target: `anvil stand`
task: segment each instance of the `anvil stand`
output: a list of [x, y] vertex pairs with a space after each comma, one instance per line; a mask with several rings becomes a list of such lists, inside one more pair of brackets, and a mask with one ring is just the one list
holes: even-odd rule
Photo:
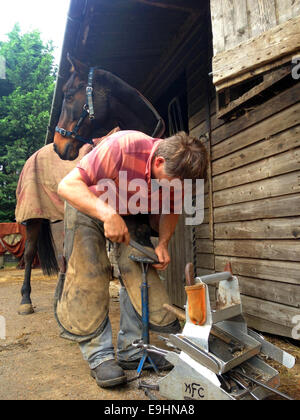
[[[135, 262], [140, 263], [142, 271], [141, 297], [142, 309], [142, 336], [141, 341], [146, 345], [150, 344], [149, 327], [149, 309], [148, 290], [147, 273], [150, 265], [157, 262], [152, 259], [148, 257], [140, 256], [130, 255], [130, 259]], [[160, 372], [151, 358], [146, 348], [145, 348], [137, 370], [138, 375], [140, 376], [142, 372], [145, 362], [148, 360], [157, 374]]]

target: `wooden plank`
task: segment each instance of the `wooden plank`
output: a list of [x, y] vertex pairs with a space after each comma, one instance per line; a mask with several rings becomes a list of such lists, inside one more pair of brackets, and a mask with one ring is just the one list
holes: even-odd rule
[[300, 306], [300, 287], [296, 285], [252, 278], [248, 277], [239, 276], [238, 279], [240, 288], [240, 292], [245, 295], [262, 299], [269, 301], [278, 303], [299, 308]]
[[300, 15], [300, 0], [293, 0], [292, 3], [292, 17], [296, 17]]
[[268, 63], [254, 69], [248, 70], [244, 73], [238, 76], [231, 79], [226, 80], [217, 85], [216, 86], [216, 91], [218, 92], [230, 87], [240, 84], [246, 81], [255, 77], [271, 71], [271, 70], [278, 69], [284, 65], [286, 65], [292, 61], [296, 57], [300, 56], [300, 49], [287, 55], [282, 58]]
[[231, 256], [236, 257], [254, 258], [267, 260], [300, 261], [300, 241], [294, 240], [244, 240], [215, 240], [215, 255]]
[[213, 41], [214, 55], [215, 55], [223, 51], [224, 51], [225, 47], [224, 26], [223, 15], [223, 6], [221, 1], [219, 0], [211, 0], [210, 4], [211, 10], [211, 14], [213, 33]]
[[268, 219], [249, 221], [226, 223], [215, 224], [214, 228], [215, 232], [215, 239], [279, 239], [300, 239], [300, 217], [296, 217], [294, 218]]
[[[203, 61], [203, 55], [208, 53], [206, 51], [207, 46], [202, 44], [199, 44], [201, 45], [197, 48], [198, 50], [198, 54], [194, 54], [190, 61], [187, 64], [186, 69], [187, 77], [191, 82], [189, 83], [193, 83], [192, 80], [192, 77], [197, 75], [199, 73], [199, 69], [201, 70], [200, 72], [206, 71], [207, 65], [208, 64]], [[202, 48], [199, 47], [202, 45]]]
[[299, 194], [294, 194], [281, 197], [276, 197], [274, 198], [238, 204], [217, 208], [214, 211], [214, 219], [215, 223], [221, 223], [239, 221], [247, 221], [261, 219], [271, 219], [275, 218], [299, 216], [300, 202], [300, 198]]
[[194, 116], [203, 109], [204, 103], [204, 98], [203, 96], [199, 96], [193, 101], [188, 101], [188, 115], [192, 117]]
[[202, 6], [198, 1], [194, 0], [154, 0], [156, 1], [150, 0], [133, 0], [136, 2], [144, 4], [149, 6], [162, 8], [165, 9], [175, 10], [183, 12], [187, 12], [200, 13], [204, 10]]
[[283, 283], [295, 284], [300, 285], [300, 262], [275, 261], [256, 259], [241, 258], [225, 256], [215, 256], [215, 271], [223, 271], [224, 268], [227, 262], [230, 262], [232, 267], [233, 273], [238, 276], [242, 276], [277, 281]]
[[214, 270], [214, 266], [215, 258], [213, 254], [205, 254], [197, 253], [196, 257], [197, 267], [199, 267], [207, 269]]
[[300, 48], [300, 33], [299, 29], [300, 23], [300, 16], [269, 30], [258, 37], [250, 40], [242, 44], [237, 48], [223, 52], [214, 57], [213, 62], [214, 84], [217, 85], [226, 80], [233, 79], [245, 73], [267, 64], [273, 61], [278, 60], [299, 50]]
[[251, 37], [256, 37], [265, 32], [269, 30], [277, 25], [276, 12], [275, 0], [257, 0], [248, 2], [248, 10], [249, 22]]
[[199, 226], [195, 227], [195, 235], [196, 239], [210, 239], [210, 227], [208, 223], [207, 224], [203, 224]]
[[158, 97], [165, 87], [175, 76], [182, 67], [182, 65], [192, 53], [199, 37], [199, 17], [196, 15], [191, 15], [185, 23], [183, 28], [181, 28], [180, 35], [168, 49], [165, 54], [162, 54], [162, 59], [158, 64], [155, 73], [152, 73], [145, 82], [141, 90], [145, 95], [153, 100], [153, 98]]
[[204, 122], [206, 122], [206, 112], [204, 106], [205, 102], [204, 101], [204, 96], [203, 98], [203, 102], [202, 109], [189, 119], [189, 130], [191, 130], [197, 127]]
[[[217, 145], [212, 148], [212, 157], [213, 161], [224, 156], [225, 156], [261, 140], [272, 136], [291, 127], [298, 125], [299, 121], [300, 103], [298, 103], [278, 114], [276, 114], [269, 118], [249, 128]], [[214, 174], [220, 173], [215, 169], [213, 171]], [[217, 164], [213, 164], [215, 168]]]
[[214, 252], [214, 244], [213, 240], [207, 239], [201, 239], [196, 242], [196, 249], [198, 253], [207, 254], [213, 254]]
[[292, 2], [293, 4], [294, 0], [278, 0], [276, 1], [276, 5], [277, 19], [279, 24], [281, 24], [285, 22], [295, 16], [296, 15], [293, 16], [292, 11]]
[[170, 242], [169, 249], [171, 260], [171, 262], [164, 274], [166, 281], [166, 286], [173, 304], [180, 306], [185, 299], [183, 286], [184, 282], [184, 272], [186, 261], [191, 259], [191, 254], [192, 242], [190, 234], [191, 234], [190, 230], [186, 228], [184, 221], [184, 215], [179, 218], [179, 220], [175, 232]]
[[224, 120], [217, 120], [223, 124], [218, 127], [215, 120], [216, 116], [212, 117], [212, 144], [215, 145], [224, 140], [235, 135], [248, 128], [293, 105], [299, 101], [300, 93], [300, 82], [285, 91], [280, 93], [268, 101], [256, 107], [252, 110], [236, 120], [224, 124]]
[[214, 241], [214, 228], [213, 230], [214, 222], [214, 212], [213, 195], [212, 176], [212, 172], [211, 149], [211, 128], [210, 124], [211, 116], [210, 102], [208, 98], [207, 97], [206, 108], [206, 119], [208, 123], [208, 138], [207, 151], [208, 159], [207, 178], [207, 182], [209, 189], [208, 193], [209, 201], [209, 215], [210, 235], [210, 239]]
[[[222, 3], [223, 15], [223, 21], [225, 45], [225, 50], [226, 50], [230, 49], [236, 45], [236, 37], [234, 21], [235, 16], [234, 9], [233, 0], [218, 0]], [[213, 26], [213, 30], [214, 32], [214, 28]]]
[[292, 337], [292, 328], [271, 322], [269, 320], [260, 318], [244, 313], [244, 317], [247, 323], [248, 327], [256, 330], [261, 332], [287, 337]]
[[244, 311], [248, 314], [254, 316], [264, 319], [266, 319], [271, 322], [291, 328], [295, 326], [292, 322], [293, 318], [297, 315], [299, 315], [299, 309], [263, 300], [246, 296], [242, 296], [242, 303]]
[[293, 194], [300, 191], [300, 170], [292, 173], [275, 177], [228, 189], [214, 193], [214, 207], [220, 207], [245, 202], [286, 195]]
[[[187, 73], [187, 77], [188, 97], [189, 101], [193, 102], [192, 101], [199, 96], [203, 95], [203, 87], [206, 82], [208, 77], [207, 72], [207, 63], [203, 63], [201, 67], [196, 69], [195, 73]], [[203, 62], [204, 53], [203, 52], [201, 57]], [[198, 52], [195, 53], [198, 54]]]
[[251, 89], [237, 99], [229, 103], [229, 105], [224, 108], [221, 108], [218, 113], [218, 118], [222, 118], [226, 116], [244, 104], [251, 99], [257, 96], [284, 78], [290, 75], [291, 71], [290, 66], [279, 70], [275, 70], [269, 74], [264, 76], [264, 81]]
[[248, 17], [247, 0], [233, 0], [234, 15], [235, 35], [235, 46], [249, 39], [249, 32]]
[[208, 121], [205, 121], [203, 122], [190, 131], [190, 136], [199, 138], [199, 137], [204, 135], [207, 136], [208, 134]]
[[[214, 191], [219, 191], [228, 188], [260, 180], [295, 171], [300, 169], [300, 148], [290, 150], [285, 153], [279, 153], [287, 149], [291, 149], [296, 146], [300, 146], [300, 126], [295, 129], [290, 130], [290, 135], [280, 135], [264, 142], [255, 145], [252, 150], [245, 149], [243, 154], [239, 153], [235, 162], [232, 159], [229, 163], [234, 165], [241, 159], [246, 161], [256, 160], [264, 157], [269, 154], [279, 154], [252, 164], [236, 169], [214, 177], [213, 182], [213, 187]], [[280, 137], [283, 141], [278, 142]], [[253, 149], [257, 152], [256, 155]]]

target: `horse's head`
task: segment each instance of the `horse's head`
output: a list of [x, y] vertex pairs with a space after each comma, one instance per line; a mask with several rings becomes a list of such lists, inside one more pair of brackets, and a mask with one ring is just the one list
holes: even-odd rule
[[71, 76], [63, 88], [64, 97], [60, 116], [58, 124], [56, 128], [54, 139], [54, 149], [61, 159], [66, 160], [73, 160], [77, 158], [79, 153], [79, 149], [86, 143], [92, 144], [92, 135], [99, 122], [107, 121], [107, 93], [102, 89], [101, 96], [97, 95], [97, 121], [93, 115], [93, 109], [94, 103], [92, 85], [93, 80], [89, 83], [89, 68], [77, 60], [68, 57], [71, 64]]
[[103, 136], [117, 126], [124, 130], [129, 129], [142, 131], [149, 135], [159, 137], [163, 135], [164, 129], [164, 122], [153, 107], [139, 92], [117, 77], [104, 70], [89, 68], [77, 60], [68, 58], [71, 63], [71, 76], [63, 88], [64, 96], [61, 113], [54, 137], [54, 149], [62, 160], [73, 160], [77, 158], [81, 147], [86, 143], [92, 144], [92, 138]]

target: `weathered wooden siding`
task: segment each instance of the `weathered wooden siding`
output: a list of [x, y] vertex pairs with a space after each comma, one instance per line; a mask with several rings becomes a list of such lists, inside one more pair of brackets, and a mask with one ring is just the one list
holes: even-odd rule
[[281, 24], [292, 18], [300, 15], [300, 0], [211, 0], [211, 9], [213, 30], [214, 34], [213, 39], [214, 55], [234, 48], [241, 43], [258, 36], [280, 24]]
[[245, 81], [292, 61], [295, 56], [300, 56], [300, 0], [212, 0], [211, 4], [213, 28], [214, 55], [213, 60], [213, 79], [217, 92], [221, 92], [232, 86], [236, 86]]
[[[293, 326], [293, 317], [300, 314], [300, 129], [299, 111], [300, 107], [300, 83], [283, 92], [234, 121], [225, 123], [221, 120], [217, 120], [213, 114], [211, 120], [211, 153], [213, 210], [211, 214], [207, 208], [206, 223], [196, 229], [197, 261], [198, 275], [208, 271], [222, 271], [227, 262], [231, 262], [233, 273], [239, 277], [244, 309], [249, 325], [260, 330], [287, 336], [291, 336]], [[202, 122], [192, 129], [191, 133], [203, 134], [207, 132], [208, 124]]]
[[[193, 22], [189, 35], [184, 36], [179, 47], [173, 49], [171, 57], [165, 57], [165, 63], [148, 83], [148, 92], [154, 92], [170, 84], [170, 77], [185, 71], [188, 89], [189, 134], [198, 137], [205, 135], [210, 163], [205, 191], [205, 215], [203, 224], [191, 229], [186, 227], [182, 218], [170, 245], [173, 262], [167, 272], [167, 286], [174, 304], [183, 307], [186, 301], [184, 289], [184, 266], [189, 261], [195, 262], [197, 276], [223, 270], [230, 261], [234, 273], [239, 278], [245, 315], [250, 326], [262, 331], [290, 336], [294, 326], [293, 317], [300, 314], [300, 193], [300, 128], [299, 124], [300, 98], [300, 84], [284, 89], [261, 104], [253, 105], [245, 114], [227, 122], [218, 118], [216, 110], [216, 91], [209, 76], [213, 56], [212, 37], [208, 31], [206, 40], [198, 38], [197, 22]], [[225, 41], [223, 48], [228, 48], [259, 34], [299, 14], [300, 0], [290, 2], [293, 7], [285, 9], [280, 2], [228, 0], [213, 2], [223, 5], [227, 18], [237, 19], [238, 24], [219, 28]], [[277, 7], [258, 19], [265, 5], [272, 3]], [[234, 4], [236, 16], [230, 16]], [[166, 70], [173, 67], [172, 74]], [[237, 41], [237, 30], [240, 34]]]
[[[188, 115], [190, 119], [190, 125], [197, 127], [205, 120], [205, 116], [207, 111], [205, 103], [208, 96], [208, 86], [209, 60], [207, 56], [207, 46], [211, 42], [211, 38], [206, 31], [207, 40], [203, 35], [203, 26], [207, 20], [202, 18], [192, 17], [186, 26], [186, 33], [180, 36], [169, 49], [168, 53], [163, 57], [161, 62], [157, 67], [157, 72], [154, 73], [145, 84], [145, 91], [147, 96], [154, 101], [174, 82], [179, 75], [185, 74], [187, 85], [187, 89]], [[169, 248], [172, 262], [164, 274], [166, 285], [173, 304], [182, 307], [186, 302], [184, 269], [187, 262], [196, 260], [196, 252], [193, 245], [195, 243], [194, 230], [185, 224], [185, 216], [181, 216], [175, 232], [170, 242]], [[209, 200], [207, 187], [206, 186], [205, 207], [209, 207]]]

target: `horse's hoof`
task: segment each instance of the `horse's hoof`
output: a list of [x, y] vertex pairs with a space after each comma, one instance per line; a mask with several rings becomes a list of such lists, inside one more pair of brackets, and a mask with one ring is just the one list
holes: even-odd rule
[[20, 315], [29, 315], [35, 312], [34, 311], [32, 304], [21, 304], [19, 308], [18, 313]]

